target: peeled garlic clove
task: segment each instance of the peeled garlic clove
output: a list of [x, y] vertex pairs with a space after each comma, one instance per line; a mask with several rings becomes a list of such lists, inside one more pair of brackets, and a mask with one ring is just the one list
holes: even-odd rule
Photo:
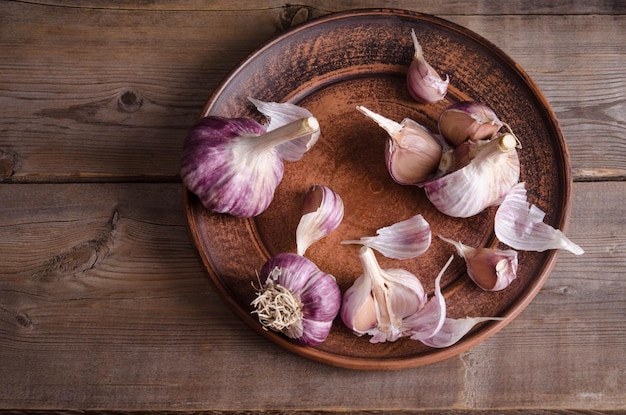
[[357, 106], [358, 110], [377, 123], [388, 133], [389, 137], [386, 143], [385, 157], [388, 170], [393, 180], [400, 184], [407, 185], [419, 184], [436, 172], [442, 153], [442, 145], [434, 135], [423, 126], [408, 118], [399, 123], [384, 117], [362, 106]]
[[[305, 108], [289, 103], [264, 102], [251, 97], [247, 97], [256, 107], [269, 121], [266, 127], [268, 132], [274, 130], [297, 120], [310, 117], [313, 117], [312, 113]], [[300, 160], [305, 153], [312, 148], [319, 138], [321, 133], [319, 128], [311, 134], [279, 144], [276, 148], [283, 159], [292, 162]]]
[[540, 252], [552, 249], [560, 249], [567, 250], [576, 255], [582, 255], [584, 250], [565, 236], [563, 232], [543, 222], [546, 213], [534, 205], [529, 205], [524, 181], [514, 186], [508, 193], [496, 212], [494, 229], [496, 235], [500, 241], [508, 245], [514, 249]]
[[435, 280], [435, 292], [432, 298], [428, 301], [424, 307], [417, 312], [406, 319], [405, 324], [409, 329], [411, 339], [423, 341], [436, 335], [441, 329], [446, 318], [446, 304], [445, 299], [441, 290], [441, 278], [452, 261], [454, 257], [451, 256], [438, 275]]
[[429, 247], [431, 243], [432, 235], [429, 223], [424, 219], [422, 215], [418, 214], [411, 218], [377, 230], [377, 236], [362, 237], [358, 240], [348, 240], [340, 242], [343, 244], [359, 244], [367, 246], [374, 249], [389, 258], [404, 260], [414, 258], [423, 254]]
[[194, 126], [184, 140], [180, 174], [184, 185], [198, 197], [203, 206], [212, 211], [229, 214], [239, 217], [252, 217], [264, 212], [273, 199], [275, 190], [282, 179], [284, 169], [283, 160], [275, 148], [279, 145], [292, 140], [310, 136], [320, 129], [317, 119], [313, 117], [299, 119], [269, 132], [261, 125], [252, 119], [241, 118], [235, 119], [213, 116], [209, 116], [202, 119]]
[[425, 61], [422, 48], [418, 41], [414, 29], [411, 33], [415, 51], [413, 59], [407, 72], [407, 83], [408, 91], [412, 98], [419, 102], [427, 104], [441, 101], [446, 95], [449, 82], [449, 78], [447, 75], [445, 81], [440, 77], [432, 66]]
[[515, 279], [518, 266], [518, 256], [516, 251], [512, 250], [502, 250], [494, 248], [474, 248], [453, 240], [443, 237], [439, 235], [440, 239], [453, 245], [456, 249], [459, 255], [463, 257], [466, 263], [468, 276], [481, 288], [486, 291], [498, 291], [507, 287]]
[[334, 277], [322, 271], [311, 261], [304, 257], [291, 253], [281, 253], [269, 259], [262, 267], [261, 274], [265, 281], [256, 294], [256, 298], [251, 304], [255, 309], [252, 313], [257, 314], [259, 321], [264, 328], [283, 333], [301, 345], [314, 346], [324, 341], [329, 335], [333, 320], [338, 314], [341, 304], [341, 292]]
[[465, 218], [478, 214], [488, 207], [500, 204], [511, 188], [518, 183], [520, 174], [520, 165], [518, 155], [516, 150], [517, 140], [512, 134], [506, 133], [479, 147], [473, 159], [464, 167], [435, 180], [425, 183], [424, 188], [429, 199], [438, 210], [450, 216]]
[[438, 124], [440, 134], [455, 148], [467, 140], [475, 141], [489, 139], [493, 138], [504, 124], [497, 116], [493, 109], [486, 104], [474, 101], [463, 101], [451, 105], [441, 113]]
[[320, 185], [314, 185], [309, 188], [305, 197], [303, 208], [303, 214], [296, 230], [296, 237], [297, 253], [302, 256], [312, 244], [326, 236], [340, 225], [344, 215], [344, 205], [342, 200], [339, 195], [326, 186]]
[[370, 343], [387, 342], [393, 342], [406, 334], [406, 328], [403, 320], [414, 313], [422, 307], [427, 299], [422, 286], [417, 277], [408, 271], [401, 269], [382, 269], [378, 263], [374, 253], [371, 248], [364, 246], [359, 251], [359, 258], [364, 272], [344, 294], [341, 312], [341, 318], [345, 325], [358, 335], [367, 334], [371, 336]]
[[451, 346], [456, 343], [472, 329], [477, 324], [488, 321], [497, 321], [504, 320], [504, 318], [492, 317], [465, 317], [467, 318], [458, 319], [446, 318], [440, 330], [433, 336], [429, 338], [421, 339], [422, 343], [430, 347], [437, 348], [443, 348]]

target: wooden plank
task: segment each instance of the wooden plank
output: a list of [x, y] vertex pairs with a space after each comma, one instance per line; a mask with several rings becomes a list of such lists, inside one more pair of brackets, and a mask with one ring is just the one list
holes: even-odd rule
[[181, 202], [180, 184], [0, 184], [0, 380], [0, 408], [25, 409], [221, 411], [380, 411], [514, 408], [519, 409], [626, 410], [622, 384], [625, 372], [626, 310], [626, 258], [623, 254], [626, 182], [575, 183], [573, 216], [567, 234], [587, 251], [581, 258], [563, 252], [552, 275], [532, 304], [500, 333], [463, 355], [426, 367], [400, 371], [373, 372], [338, 369], [288, 354], [252, 331], [233, 316], [209, 284], [188, 237]]
[[[0, 99], [3, 109], [0, 119], [0, 180], [18, 182], [49, 182], [115, 180], [177, 180], [181, 141], [215, 87], [238, 62], [263, 42], [287, 27], [298, 12], [272, 3], [266, 7], [237, 7], [218, 2], [207, 11], [197, 11], [201, 3], [178, 3], [140, 4], [135, 11], [128, 3], [122, 3], [119, 8], [89, 7], [89, 2], [76, 3], [76, 7], [50, 7], [38, 3], [4, 3], [0, 19]], [[579, 180], [623, 179], [626, 175], [623, 138], [625, 134], [624, 68], [626, 61], [621, 40], [626, 38], [626, 22], [620, 6], [614, 2], [592, 2], [605, 13], [592, 16], [541, 14], [564, 9], [567, 3], [561, 2], [552, 7], [549, 2], [539, 7], [540, 15], [490, 15], [494, 11], [480, 2], [470, 15], [453, 12], [451, 2], [436, 11], [440, 16], [467, 27], [495, 43], [520, 63], [544, 92], [560, 120], [570, 151], [574, 173]], [[300, 19], [338, 10], [339, 6], [321, 3], [317, 11], [295, 18]], [[524, 2], [507, 2], [520, 13], [530, 11]], [[514, 13], [506, 6], [499, 6], [500, 13]]]
[[[417, 11], [430, 14], [478, 14], [482, 15], [519, 14], [529, 15], [538, 14], [624, 14], [626, 10], [626, 5], [618, 1], [605, 0], [591, 2], [583, 0], [574, 0], [535, 1], [531, 3], [521, 0], [517, 0], [495, 3], [487, 0], [459, 2], [454, 0], [446, 0], [433, 3], [421, 3], [416, 5], [414, 1], [404, 0], [392, 2], [383, 6]], [[120, 10], [151, 10], [174, 11], [213, 11], [217, 12], [228, 11], [301, 8], [307, 8], [316, 14], [324, 14], [344, 10], [347, 6], [351, 8], [378, 8], [383, 7], [379, 1], [373, 0], [364, 0], [348, 4], [329, 0], [319, 0], [304, 2], [300, 4], [291, 5], [279, 0], [266, 0], [261, 3], [242, 0], [216, 0], [209, 2], [199, 0], [144, 2], [139, 2], [132, 0], [118, 1], [114, 4], [105, 4], [95, 1], [73, 1], [41, 0], [34, 2], [41, 5], [69, 8], [96, 8]]]

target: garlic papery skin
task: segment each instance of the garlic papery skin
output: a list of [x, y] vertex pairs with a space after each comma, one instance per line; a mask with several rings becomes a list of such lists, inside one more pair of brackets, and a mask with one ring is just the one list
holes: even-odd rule
[[377, 236], [372, 236], [362, 237], [357, 240], [347, 240], [340, 242], [343, 244], [360, 244], [374, 249], [389, 258], [404, 260], [414, 258], [421, 255], [427, 251], [431, 244], [432, 236], [430, 225], [420, 213], [408, 219], [377, 230]]
[[565, 236], [563, 232], [543, 222], [546, 213], [528, 202], [525, 183], [521, 182], [514, 186], [506, 196], [496, 212], [494, 228], [497, 238], [514, 249], [540, 252], [552, 249], [558, 249], [567, 250], [576, 255], [582, 255], [584, 250]]
[[385, 158], [388, 170], [393, 180], [402, 185], [416, 185], [427, 179], [436, 172], [443, 150], [441, 143], [428, 129], [416, 122], [407, 118], [398, 123], [372, 111], [363, 106], [357, 106], [358, 110], [374, 121], [389, 134], [386, 144]]
[[184, 184], [192, 193], [196, 194], [204, 207], [214, 212], [225, 213], [244, 218], [256, 216], [265, 211], [273, 199], [275, 190], [282, 179], [284, 170], [283, 161], [275, 146], [296, 139], [307, 137], [319, 130], [319, 122], [313, 117], [299, 119], [269, 132], [261, 125], [254, 120], [245, 118], [233, 119], [215, 116], [210, 116], [202, 119], [194, 126], [184, 140], [180, 174]]
[[455, 247], [459, 255], [463, 257], [466, 263], [467, 271], [468, 275], [473, 282], [485, 291], [499, 291], [509, 286], [512, 281], [516, 279], [518, 264], [518, 253], [514, 250], [503, 250], [495, 248], [471, 247], [459, 242], [443, 237], [439, 234], [439, 238]]
[[[256, 107], [269, 121], [265, 128], [268, 132], [274, 130], [297, 120], [305, 118], [313, 117], [313, 114], [305, 108], [291, 103], [264, 102], [251, 97], [247, 97]], [[311, 134], [279, 144], [276, 148], [283, 159], [292, 162], [300, 160], [305, 153], [312, 148], [319, 138], [321, 134], [320, 130], [318, 129]]]
[[449, 83], [449, 77], [446, 75], [445, 81], [440, 77], [432, 66], [425, 60], [422, 48], [418, 41], [414, 30], [412, 28], [411, 35], [414, 46], [414, 52], [413, 59], [407, 72], [407, 86], [410, 96], [418, 102], [426, 104], [439, 102], [445, 97]]
[[498, 117], [492, 108], [486, 104], [474, 101], [462, 101], [451, 105], [441, 113], [438, 124], [439, 132], [451, 146], [456, 147], [467, 140], [475, 141], [492, 139], [504, 124]]
[[500, 204], [511, 188], [519, 182], [520, 172], [520, 164], [518, 155], [516, 150], [517, 140], [512, 134], [505, 133], [485, 144], [479, 146], [475, 156], [465, 167], [447, 174], [442, 177], [424, 184], [424, 188], [430, 201], [440, 212], [453, 217], [467, 218], [482, 212], [485, 208]]
[[407, 334], [407, 329], [404, 323], [405, 318], [417, 312], [427, 300], [422, 285], [415, 275], [403, 269], [382, 269], [379, 264], [372, 249], [363, 245], [359, 251], [358, 255], [364, 272], [344, 294], [342, 303], [341, 318], [345, 325], [358, 335], [369, 334], [371, 343], [392, 342]]
[[437, 348], [443, 348], [451, 346], [455, 344], [473, 328], [477, 324], [488, 321], [500, 321], [505, 320], [504, 318], [494, 317], [468, 317], [460, 319], [445, 318], [444, 322], [441, 328], [434, 336], [420, 340], [422, 343], [430, 347]]
[[299, 255], [291, 253], [281, 253], [267, 260], [261, 270], [261, 276], [265, 277], [265, 281], [258, 290], [256, 298], [251, 304], [255, 309], [253, 313], [257, 314], [260, 322], [264, 328], [283, 333], [301, 345], [314, 346], [323, 342], [329, 335], [333, 320], [338, 314], [341, 304], [341, 293], [335, 278], [331, 275], [323, 272], [311, 261]]
[[340, 196], [328, 187], [316, 184], [310, 187], [305, 196], [303, 207], [303, 213], [296, 230], [296, 238], [297, 254], [304, 255], [307, 249], [315, 242], [325, 237], [340, 225], [344, 216], [344, 205]]
[[406, 319], [405, 324], [408, 328], [411, 339], [423, 341], [432, 337], [440, 331], [446, 318], [446, 302], [441, 289], [441, 281], [442, 277], [455, 256], [451, 256], [441, 270], [435, 280], [435, 291], [433, 296], [428, 301], [424, 307], [417, 312]]

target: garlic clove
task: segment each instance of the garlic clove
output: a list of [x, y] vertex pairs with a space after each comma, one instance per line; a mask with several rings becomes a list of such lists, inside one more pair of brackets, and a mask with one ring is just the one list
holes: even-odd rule
[[259, 321], [265, 329], [281, 332], [301, 345], [314, 346], [324, 341], [330, 332], [333, 320], [338, 314], [341, 304], [341, 292], [334, 277], [320, 270], [313, 262], [302, 256], [291, 253], [281, 253], [269, 259], [263, 266], [261, 270], [261, 276], [265, 277], [265, 281], [257, 291], [256, 297], [251, 304], [255, 309], [252, 313], [257, 314]]
[[567, 250], [576, 255], [582, 255], [584, 250], [565, 236], [563, 232], [543, 222], [546, 213], [534, 205], [529, 204], [524, 181], [514, 186], [508, 193], [496, 212], [494, 229], [496, 235], [500, 241], [515, 249], [540, 252], [552, 249], [560, 249]]
[[517, 140], [512, 134], [506, 133], [482, 145], [478, 145], [474, 158], [464, 167], [424, 184], [425, 191], [430, 201], [439, 211], [450, 216], [465, 218], [478, 214], [488, 207], [499, 205], [511, 188], [519, 182], [520, 166], [518, 155], [516, 150]]
[[[297, 120], [306, 118], [313, 117], [312, 113], [305, 108], [289, 103], [264, 102], [251, 97], [247, 97], [256, 107], [269, 121], [266, 127], [268, 132], [274, 130]], [[319, 138], [321, 134], [319, 127], [317, 130], [308, 135], [280, 144], [276, 148], [283, 159], [292, 162], [300, 160], [305, 153], [312, 148]]]
[[296, 230], [296, 237], [297, 253], [302, 256], [310, 246], [315, 242], [325, 237], [339, 226], [344, 216], [344, 205], [342, 200], [339, 195], [326, 186], [320, 185], [312, 185], [306, 193], [303, 208], [303, 213]]
[[362, 237], [358, 240], [348, 240], [340, 242], [343, 244], [359, 244], [364, 245], [376, 250], [385, 256], [390, 258], [402, 260], [414, 258], [423, 254], [429, 247], [431, 243], [432, 235], [429, 223], [424, 219], [422, 215], [418, 214], [408, 219], [377, 230], [377, 236]]
[[434, 336], [420, 340], [422, 343], [430, 347], [437, 348], [443, 348], [451, 346], [455, 344], [473, 328], [477, 324], [488, 321], [501, 321], [505, 318], [493, 317], [465, 317], [467, 318], [458, 319], [446, 318], [441, 328]]
[[426, 104], [439, 102], [445, 97], [449, 83], [449, 78], [447, 75], [445, 81], [440, 77], [432, 66], [425, 60], [422, 48], [418, 41], [414, 30], [412, 29], [411, 34], [415, 51], [412, 61], [407, 72], [407, 83], [408, 91], [412, 98], [419, 102]]
[[419, 184], [436, 172], [443, 150], [441, 142], [427, 128], [408, 118], [398, 123], [372, 111], [363, 106], [357, 106], [358, 110], [374, 121], [389, 134], [389, 138], [386, 143], [385, 157], [388, 170], [393, 180], [400, 184], [407, 185]]
[[459, 255], [463, 257], [466, 263], [468, 276], [481, 288], [486, 291], [498, 291], [508, 287], [513, 280], [515, 280], [518, 266], [518, 256], [516, 251], [512, 250], [502, 250], [494, 248], [474, 248], [453, 240], [443, 237], [439, 234], [439, 238], [455, 247]]
[[435, 291], [433, 297], [428, 301], [424, 307], [417, 312], [406, 319], [405, 323], [410, 332], [410, 338], [414, 340], [418, 340], [422, 341], [432, 337], [438, 333], [443, 326], [446, 315], [446, 304], [445, 299], [441, 290], [441, 279], [446, 270], [454, 258], [452, 255], [439, 273], [435, 280]]
[[403, 320], [421, 308], [427, 299], [421, 284], [415, 275], [403, 269], [382, 269], [376, 259], [374, 252], [371, 248], [364, 246], [359, 251], [359, 258], [364, 272], [346, 292], [343, 299], [341, 317], [345, 325], [358, 335], [369, 334], [371, 343], [392, 342], [406, 335], [406, 328]]
[[482, 140], [487, 140], [493, 138], [504, 124], [497, 116], [493, 109], [486, 104], [474, 101], [462, 101], [451, 105], [441, 113], [438, 124], [440, 134], [455, 148], [467, 140], [477, 141]]

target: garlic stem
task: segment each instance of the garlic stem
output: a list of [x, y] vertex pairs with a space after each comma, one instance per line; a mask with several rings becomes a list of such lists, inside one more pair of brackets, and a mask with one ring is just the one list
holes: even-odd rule
[[269, 150], [283, 143], [313, 134], [318, 131], [320, 127], [318, 120], [314, 117], [304, 117], [267, 132], [261, 135], [258, 140], [254, 140], [252, 148], [253, 152], [261, 152]]
[[359, 104], [356, 108], [368, 117], [373, 120], [391, 136], [394, 137], [403, 130], [403, 125], [374, 112]]
[[390, 333], [395, 325], [399, 329], [401, 322], [394, 322], [388, 296], [385, 287], [385, 281], [381, 275], [383, 271], [377, 261], [373, 250], [368, 247], [364, 246], [359, 249], [358, 256], [364, 272], [365, 278], [369, 278], [371, 282], [371, 291], [376, 303], [378, 312], [378, 329], [384, 333]]

